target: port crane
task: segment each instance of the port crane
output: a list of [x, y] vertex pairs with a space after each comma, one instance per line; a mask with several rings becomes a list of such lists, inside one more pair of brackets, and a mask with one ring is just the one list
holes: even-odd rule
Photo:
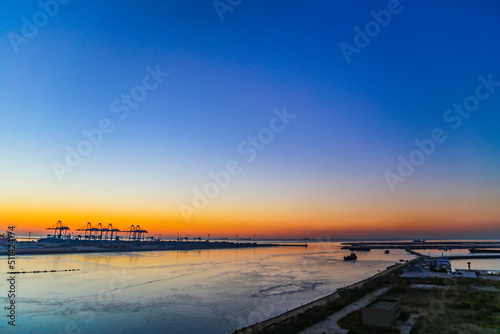
[[114, 236], [116, 237], [118, 232], [120, 232], [120, 230], [115, 228], [112, 227], [114, 226], [110, 223], [107, 227], [102, 227], [102, 223], [99, 223], [96, 231], [101, 233], [95, 237], [99, 240], [114, 240], [113, 237]]
[[91, 227], [91, 223], [89, 222], [87, 223], [85, 228], [80, 228], [76, 230], [79, 231], [85, 231], [84, 238], [86, 240], [90, 239], [89, 232], [89, 231]]
[[76, 230], [81, 231], [85, 231], [84, 238], [86, 240], [113, 240], [117, 236], [118, 232], [122, 232], [118, 229], [114, 228], [112, 224], [108, 224], [108, 227], [103, 227], [101, 223], [98, 223], [97, 227], [92, 227], [92, 225], [89, 221], [85, 226]]
[[[128, 233], [128, 241], [145, 241], [148, 231], [140, 227], [140, 225], [132, 225], [126, 230], [121, 230], [113, 227], [111, 223], [106, 226], [108, 227], [103, 227], [102, 223], [93, 226], [90, 222], [87, 223], [76, 231], [85, 231], [83, 239], [89, 241], [117, 240], [118, 236], [118, 233]], [[70, 230], [69, 227], [63, 226], [60, 220], [58, 222], [47, 229], [48, 230], [54, 230], [54, 235], [49, 234], [48, 238], [60, 239], [67, 238], [71, 235], [67, 235], [67, 231]], [[83, 237], [79, 235], [75, 238], [79, 240]]]
[[52, 237], [56, 239], [63, 239], [63, 235], [65, 239], [67, 235], [67, 231], [71, 228], [64, 226], [62, 226], [62, 224], [61, 220], [58, 220], [58, 222], [50, 227], [45, 229], [50, 230], [54, 230], [54, 235], [48, 235], [48, 237]]
[[94, 232], [94, 240], [102, 240], [103, 230], [101, 222], [100, 224], [99, 222], [96, 228], [93, 228], [90, 230]]
[[103, 238], [107, 239], [109, 236], [109, 240], [114, 240], [113, 236], [115, 236], [116, 237], [118, 232], [122, 232], [118, 229], [112, 227], [114, 226], [110, 223], [107, 228], [103, 229], [104, 233], [105, 231], [105, 237]]
[[135, 226], [133, 225], [132, 224], [128, 230], [121, 231], [124, 232], [128, 232], [129, 234], [129, 241], [144, 241], [145, 234], [149, 232], [146, 230], [141, 229], [140, 225]]
[[93, 238], [93, 233], [92, 235], [93, 230], [92, 226], [90, 222], [88, 222], [85, 226], [84, 228], [77, 229], [77, 231], [85, 231], [84, 238], [86, 240], [92, 240]]

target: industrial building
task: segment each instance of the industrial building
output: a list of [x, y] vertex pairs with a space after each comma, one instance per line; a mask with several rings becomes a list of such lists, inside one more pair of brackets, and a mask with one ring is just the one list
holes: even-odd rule
[[364, 325], [389, 327], [393, 325], [398, 318], [401, 311], [400, 304], [398, 300], [386, 299], [377, 299], [372, 302], [362, 309], [362, 321]]

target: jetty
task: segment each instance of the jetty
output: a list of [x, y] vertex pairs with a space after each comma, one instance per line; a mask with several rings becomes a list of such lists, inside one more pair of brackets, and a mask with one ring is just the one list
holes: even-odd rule
[[343, 242], [341, 249], [357, 250], [384, 249], [407, 249], [414, 250], [435, 249], [447, 251], [447, 250], [460, 249], [465, 249], [470, 250], [477, 249], [481, 252], [500, 252], [500, 242], [494, 241], [430, 241], [417, 239], [409, 242], [377, 242]]

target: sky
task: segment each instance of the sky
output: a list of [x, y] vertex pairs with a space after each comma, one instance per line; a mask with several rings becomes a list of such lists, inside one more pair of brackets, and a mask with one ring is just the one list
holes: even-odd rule
[[500, 67], [499, 63], [500, 1], [313, 1], [105, 1], [5, 1], [0, 2], [0, 220], [5, 227], [14, 224], [19, 234], [46, 235], [46, 228], [60, 220], [74, 232], [88, 222], [124, 229], [138, 224], [152, 235], [270, 237], [395, 238], [500, 238]]

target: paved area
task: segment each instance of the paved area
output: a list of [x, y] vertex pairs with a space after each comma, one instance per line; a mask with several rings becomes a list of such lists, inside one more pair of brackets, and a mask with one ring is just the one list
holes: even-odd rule
[[408, 320], [404, 322], [397, 321], [396, 323], [396, 327], [399, 329], [400, 329], [401, 334], [409, 334], [412, 328], [415, 324], [419, 317], [419, 315], [417, 314], [411, 314]]
[[350, 313], [368, 305], [372, 300], [388, 291], [390, 288], [383, 288], [368, 294], [359, 300], [349, 305], [337, 312], [333, 314], [322, 322], [318, 323], [311, 327], [299, 333], [302, 334], [345, 334], [349, 331], [340, 327], [337, 323], [343, 317]]
[[444, 278], [448, 278], [452, 277], [452, 275], [447, 273], [439, 272], [433, 272], [427, 269], [422, 270], [424, 271], [412, 271], [406, 272], [400, 275], [400, 277], [416, 278], [435, 277]]
[[408, 287], [413, 288], [430, 289], [436, 288], [439, 289], [448, 289], [451, 287], [447, 286], [440, 285], [428, 284], [412, 284]]

